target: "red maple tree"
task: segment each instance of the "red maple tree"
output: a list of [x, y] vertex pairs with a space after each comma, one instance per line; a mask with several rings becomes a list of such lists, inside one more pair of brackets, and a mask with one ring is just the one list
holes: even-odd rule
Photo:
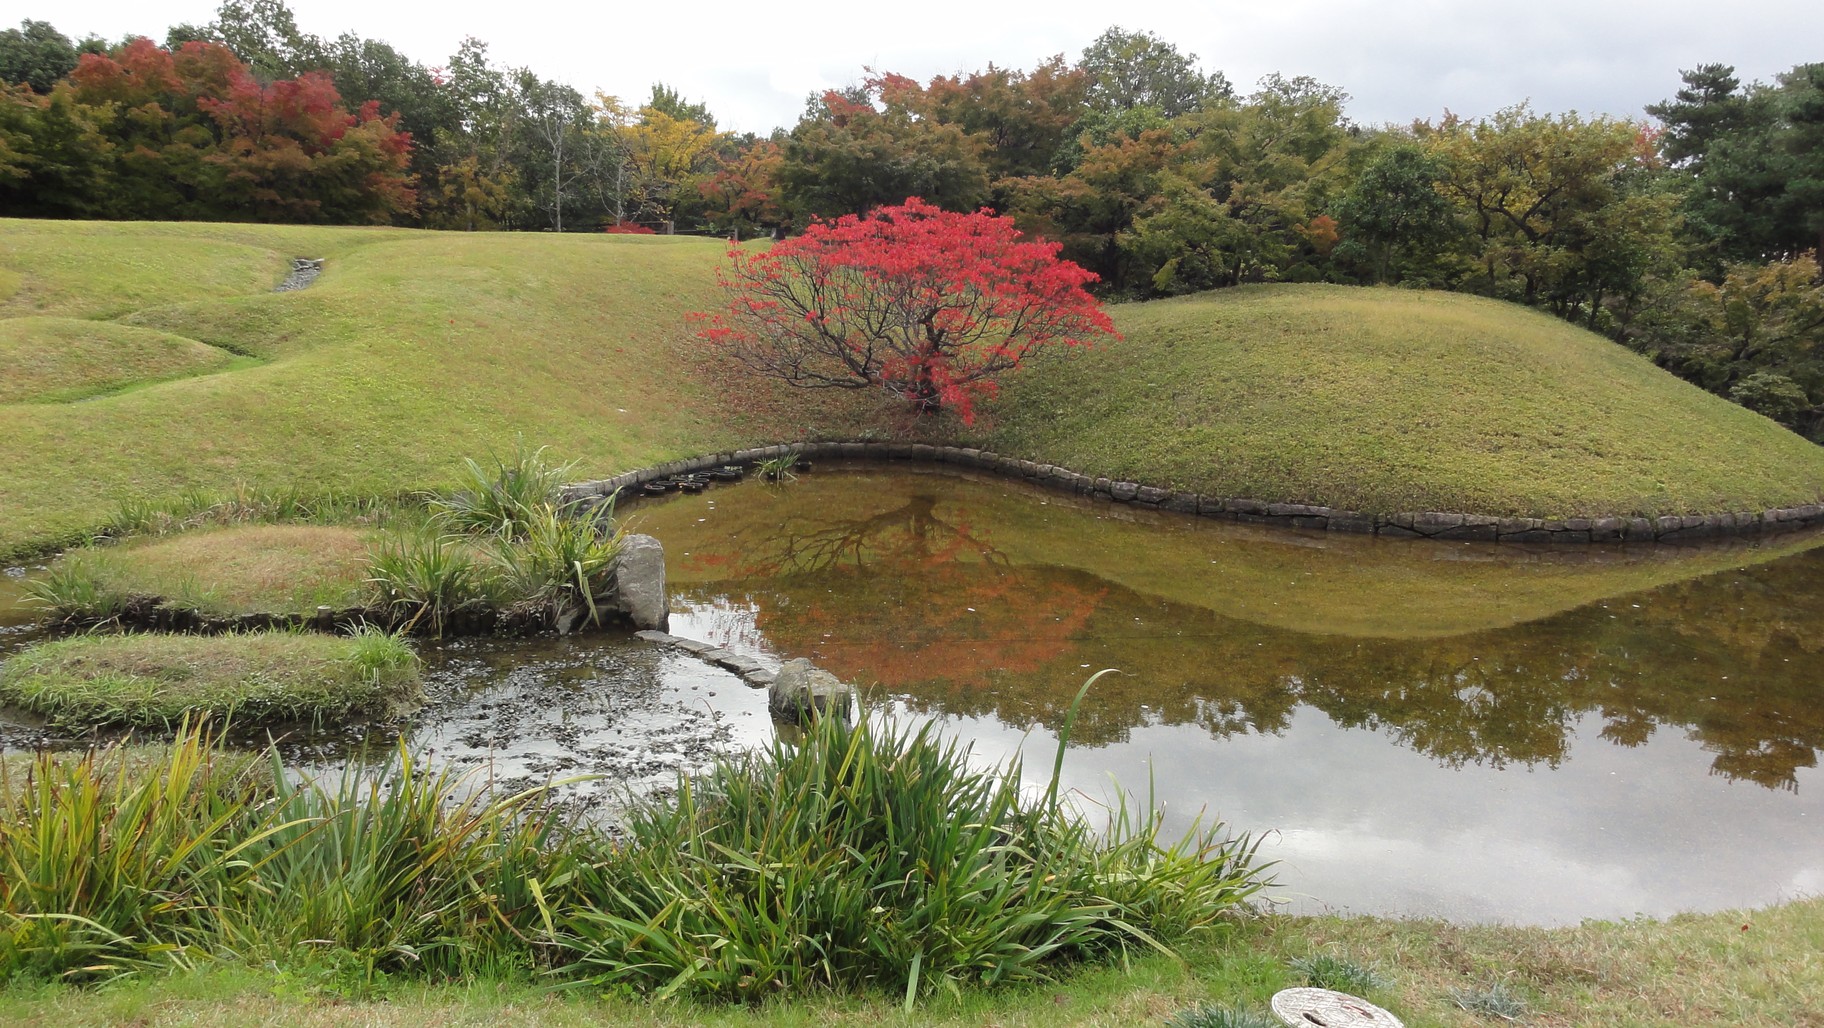
[[1010, 220], [985, 211], [963, 214], [944, 211], [915, 198], [867, 214], [814, 223], [803, 233], [762, 250], [730, 249], [731, 266], [721, 274], [728, 307], [709, 316], [701, 334], [752, 370], [803, 387], [882, 388], [927, 415], [947, 408], [972, 423], [975, 400], [994, 393], [993, 375], [1018, 367], [1029, 356], [1047, 347], [1087, 346], [1101, 336], [1117, 336], [1111, 321], [1085, 289], [1097, 276], [1057, 256], [1059, 244], [1023, 238]]

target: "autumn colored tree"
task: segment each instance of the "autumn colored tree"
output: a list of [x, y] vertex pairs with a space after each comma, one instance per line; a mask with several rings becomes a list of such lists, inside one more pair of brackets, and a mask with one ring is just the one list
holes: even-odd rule
[[754, 371], [798, 386], [855, 389], [878, 388], [903, 399], [922, 415], [949, 409], [971, 423], [976, 399], [994, 393], [993, 377], [1052, 347], [1085, 346], [1114, 332], [1112, 322], [1084, 288], [1096, 276], [1058, 257], [1058, 244], [1024, 239], [1009, 220], [986, 212], [951, 214], [913, 197], [900, 205], [811, 225], [805, 233], [763, 250], [730, 249], [732, 267], [722, 275], [728, 307], [708, 317], [702, 335]]

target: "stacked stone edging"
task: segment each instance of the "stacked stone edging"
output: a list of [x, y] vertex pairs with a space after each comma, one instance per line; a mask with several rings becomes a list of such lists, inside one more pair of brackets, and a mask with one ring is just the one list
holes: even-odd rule
[[1119, 502], [1236, 522], [1397, 537], [1514, 542], [1595, 543], [1630, 541], [1678, 542], [1789, 531], [1824, 524], [1824, 504], [1704, 515], [1551, 519], [1498, 517], [1444, 512], [1420, 512], [1379, 515], [1322, 506], [1215, 497], [1083, 474], [1056, 465], [1015, 458], [980, 449], [945, 445], [865, 441], [811, 441], [748, 448], [664, 463], [606, 479], [572, 484], [565, 489], [566, 499], [599, 502], [617, 492], [663, 478], [734, 464], [750, 464], [795, 453], [806, 458], [913, 460], [975, 468], [1064, 491], [1110, 499]]

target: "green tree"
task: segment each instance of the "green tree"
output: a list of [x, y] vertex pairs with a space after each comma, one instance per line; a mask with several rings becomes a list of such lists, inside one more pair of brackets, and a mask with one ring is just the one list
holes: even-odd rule
[[49, 93], [54, 84], [68, 75], [77, 65], [78, 51], [68, 38], [56, 30], [49, 22], [29, 20], [21, 21], [20, 28], [0, 31], [0, 84], [24, 84], [40, 95]]
[[1108, 111], [1152, 108], [1168, 119], [1229, 99], [1234, 91], [1222, 72], [1203, 73], [1197, 68], [1197, 54], [1180, 52], [1176, 46], [1149, 32], [1127, 32], [1114, 25], [1085, 48], [1079, 67], [1089, 76], [1088, 103], [1097, 110]]
[[1583, 319], [1594, 328], [1608, 300], [1639, 295], [1652, 271], [1675, 253], [1676, 196], [1665, 189], [1651, 131], [1632, 122], [1603, 118], [1584, 120], [1572, 112], [1554, 117], [1535, 114], [1524, 102], [1473, 125], [1450, 117], [1438, 126], [1423, 126], [1421, 137], [1428, 153], [1443, 165], [1442, 191], [1455, 205], [1467, 233], [1460, 285], [1550, 308], [1564, 318]]
[[1799, 65], [1776, 77], [1774, 84], [1754, 83], [1744, 88], [1728, 65], [1709, 64], [1681, 73], [1685, 84], [1671, 99], [1647, 108], [1666, 125], [1661, 150], [1688, 184], [1684, 205], [1692, 233], [1723, 257], [1750, 261], [1824, 247], [1824, 63]]
[[1451, 203], [1438, 190], [1446, 169], [1441, 162], [1414, 142], [1402, 140], [1381, 150], [1352, 181], [1336, 206], [1343, 233], [1366, 251], [1376, 282], [1399, 281], [1408, 262], [1426, 262], [1451, 236], [1455, 225]]

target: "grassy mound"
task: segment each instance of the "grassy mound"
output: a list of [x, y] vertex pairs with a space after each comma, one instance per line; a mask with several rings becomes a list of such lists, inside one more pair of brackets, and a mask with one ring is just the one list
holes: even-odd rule
[[[672, 359], [689, 338], [683, 315], [710, 304], [722, 245], [706, 240], [414, 232], [400, 230], [7, 221], [0, 230], [0, 266], [17, 284], [0, 318], [51, 315], [117, 320], [263, 360], [225, 373], [178, 379], [68, 407], [0, 402], [0, 557], [41, 550], [102, 524], [122, 496], [163, 497], [192, 488], [296, 486], [308, 491], [392, 495], [445, 485], [468, 455], [511, 450], [517, 435], [583, 458], [579, 478], [737, 444], [743, 439], [715, 413], [717, 404]], [[272, 294], [293, 254], [327, 258], [324, 275], [307, 291]]]
[[[701, 372], [713, 364], [683, 316], [715, 305], [721, 242], [689, 239], [233, 225], [6, 221], [0, 231], [0, 319], [79, 318], [160, 332], [248, 358], [222, 373], [184, 377], [64, 406], [0, 400], [0, 559], [71, 541], [106, 520], [118, 499], [234, 485], [390, 495], [446, 484], [468, 455], [510, 449], [517, 435], [579, 459], [578, 478], [759, 442], [854, 432], [881, 413], [873, 394], [835, 396]], [[1214, 493], [1384, 511], [1435, 509], [1545, 516], [1713, 511], [1811, 502], [1824, 492], [1824, 452], [1754, 415], [1683, 384], [1600, 338], [1520, 308], [1466, 297], [1384, 290], [1275, 285], [1116, 309], [1125, 340], [1076, 359], [1041, 362], [1012, 378], [989, 423], [966, 434], [969, 442], [1098, 473]], [[328, 258], [324, 275], [307, 291], [270, 293], [294, 255]], [[920, 426], [921, 431], [962, 441], [957, 426]]]
[[206, 614], [310, 614], [322, 605], [342, 609], [364, 605], [368, 598], [369, 552], [374, 532], [347, 526], [283, 524], [242, 526], [183, 533], [133, 544], [72, 551], [58, 570], [69, 581], [78, 581], [101, 600], [100, 607], [119, 606], [131, 598], [153, 597]]
[[1009, 381], [986, 444], [1091, 473], [1226, 496], [1318, 504], [1375, 512], [1431, 510], [1548, 517], [1718, 512], [1814, 502], [1824, 493], [1824, 451], [1762, 417], [1676, 379], [1635, 354], [1547, 315], [1491, 300], [1450, 294], [1322, 286], [1265, 286], [1118, 308], [1116, 322], [1126, 339]]
[[223, 370], [246, 359], [189, 339], [131, 326], [66, 318], [32, 317], [0, 320], [0, 363], [9, 373], [0, 383], [0, 404], [68, 402], [144, 384]]
[[284, 632], [263, 632], [214, 637], [152, 634], [83, 636], [40, 644], [11, 657], [0, 670], [0, 700], [43, 715], [61, 725], [167, 725], [193, 715], [231, 717], [238, 722], [335, 717], [357, 712], [396, 714], [415, 706], [423, 698], [418, 660], [408, 644], [393, 636], [371, 631], [352, 638]]

